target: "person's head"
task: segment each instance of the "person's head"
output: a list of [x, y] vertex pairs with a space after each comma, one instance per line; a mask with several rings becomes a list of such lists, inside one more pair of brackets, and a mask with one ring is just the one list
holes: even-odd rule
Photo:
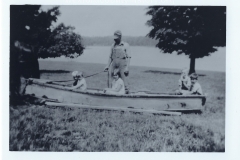
[[72, 75], [74, 80], [77, 80], [82, 78], [83, 76], [82, 72], [74, 71], [73, 70]]
[[114, 32], [114, 40], [116, 43], [120, 43], [122, 35], [122, 34], [120, 30], [118, 30]]
[[190, 75], [191, 83], [194, 84], [196, 83], [198, 79], [198, 75], [196, 73], [193, 73]]
[[116, 81], [120, 76], [120, 71], [117, 67], [117, 69], [114, 69], [113, 76], [113, 77]]
[[182, 69], [181, 74], [183, 77], [184, 79], [188, 74], [189, 70], [187, 68], [183, 68], [185, 69]]

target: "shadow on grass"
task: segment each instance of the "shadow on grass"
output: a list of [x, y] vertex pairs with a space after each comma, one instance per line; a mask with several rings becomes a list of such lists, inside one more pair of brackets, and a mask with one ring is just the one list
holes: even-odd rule
[[58, 73], [56, 74], [61, 73], [59, 74], [64, 73], [69, 73], [72, 71], [62, 70], [40, 70], [40, 74], [47, 73]]
[[[173, 72], [163, 71], [149, 70], [145, 70], [147, 71], [143, 71], [147, 73], [162, 74], [170, 74], [177, 75], [181, 75], [181, 73], [177, 72]], [[207, 76], [203, 74], [202, 74], [198, 74], [198, 76]]]

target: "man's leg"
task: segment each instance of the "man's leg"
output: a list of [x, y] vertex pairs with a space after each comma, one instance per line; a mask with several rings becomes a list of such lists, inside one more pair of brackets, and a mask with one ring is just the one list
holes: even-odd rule
[[127, 77], [124, 73], [125, 69], [125, 67], [121, 67], [120, 70], [120, 74], [125, 86], [125, 93], [128, 94], [129, 92], [129, 88], [128, 75]]

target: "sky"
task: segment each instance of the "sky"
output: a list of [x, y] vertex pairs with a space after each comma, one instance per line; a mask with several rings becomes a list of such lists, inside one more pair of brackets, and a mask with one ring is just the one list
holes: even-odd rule
[[[66, 25], [70, 25], [75, 27], [76, 32], [83, 36], [108, 36], [113, 35], [114, 31], [121, 30], [123, 35], [128, 36], [146, 36], [151, 28], [145, 24], [151, 17], [147, 15], [146, 16], [147, 6], [103, 6], [97, 5], [99, 6], [94, 6], [88, 5], [90, 6], [72, 5], [64, 5], [59, 8], [61, 13], [56, 24], [54, 26], [62, 22]], [[42, 6], [42, 9], [45, 10], [50, 8], [54, 6]]]

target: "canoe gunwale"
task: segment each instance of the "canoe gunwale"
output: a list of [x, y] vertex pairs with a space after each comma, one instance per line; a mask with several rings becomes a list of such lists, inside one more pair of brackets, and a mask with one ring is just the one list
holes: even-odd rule
[[[122, 98], [120, 97], [129, 98], [170, 98], [168, 99], [175, 98], [194, 98], [199, 98], [203, 99], [207, 97], [203, 95], [190, 95], [186, 96], [182, 95], [177, 95], [159, 94], [118, 94], [120, 95], [115, 94], [111, 94], [95, 92], [83, 91], [75, 90], [66, 88], [62, 86], [55, 84], [51, 84], [45, 83], [48, 81], [42, 82], [41, 83], [39, 79], [35, 79], [31, 78], [32, 82], [30, 83], [45, 87], [48, 87], [61, 90], [83, 94], [86, 94], [96, 96], [114, 97], [117, 97]], [[96, 91], [101, 91], [100, 89], [96, 89]]]

